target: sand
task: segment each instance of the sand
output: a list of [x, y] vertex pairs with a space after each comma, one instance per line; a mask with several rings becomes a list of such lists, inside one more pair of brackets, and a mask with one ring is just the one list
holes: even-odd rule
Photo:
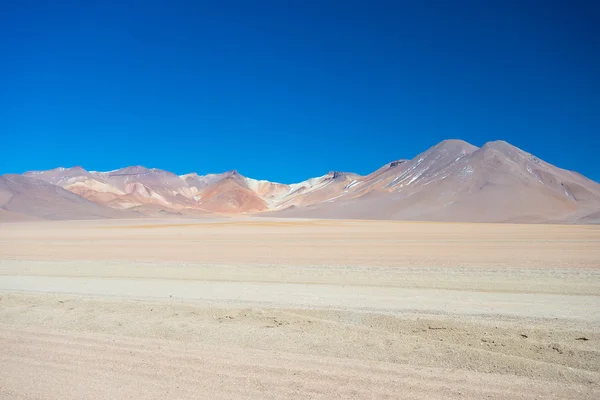
[[195, 399], [199, 398], [224, 399], [380, 399], [384, 398], [445, 399], [600, 398], [600, 226], [465, 224], [245, 219], [216, 221], [142, 220], [0, 223], [0, 398], [5, 399]]

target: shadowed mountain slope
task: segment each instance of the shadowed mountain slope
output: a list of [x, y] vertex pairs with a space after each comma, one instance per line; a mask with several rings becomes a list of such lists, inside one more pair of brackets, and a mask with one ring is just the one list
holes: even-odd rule
[[119, 211], [93, 202], [60, 187], [41, 180], [19, 175], [2, 175], [0, 179], [0, 217], [4, 220], [20, 220], [43, 219], [55, 220], [72, 219], [128, 218], [141, 216], [139, 213], [128, 211]]

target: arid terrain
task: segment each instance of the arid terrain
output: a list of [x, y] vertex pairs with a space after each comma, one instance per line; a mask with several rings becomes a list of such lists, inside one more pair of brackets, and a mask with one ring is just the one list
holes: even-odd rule
[[266, 217], [465, 222], [556, 223], [598, 224], [600, 220], [600, 184], [577, 173], [554, 166], [504, 141], [489, 142], [479, 148], [461, 140], [445, 140], [409, 160], [403, 159], [390, 162], [373, 172], [363, 176], [354, 173], [334, 171], [296, 183], [288, 184], [248, 178], [234, 170], [217, 174], [200, 175], [193, 173], [179, 175], [160, 169], [135, 166], [104, 172], [88, 171], [80, 166], [0, 176], [0, 222], [6, 221], [162, 217], [200, 218], [210, 216], [252, 215]]
[[600, 226], [588, 225], [487, 224], [418, 222], [205, 217], [201, 219], [112, 219], [89, 221], [41, 221], [0, 223], [0, 399], [199, 399], [541, 399], [600, 399]]

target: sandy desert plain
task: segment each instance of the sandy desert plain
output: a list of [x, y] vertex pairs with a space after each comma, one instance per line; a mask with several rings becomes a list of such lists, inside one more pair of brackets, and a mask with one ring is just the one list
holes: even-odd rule
[[0, 399], [550, 399], [600, 399], [600, 226], [438, 223], [332, 220], [283, 220], [259, 218], [191, 220], [119, 220], [0, 223]]

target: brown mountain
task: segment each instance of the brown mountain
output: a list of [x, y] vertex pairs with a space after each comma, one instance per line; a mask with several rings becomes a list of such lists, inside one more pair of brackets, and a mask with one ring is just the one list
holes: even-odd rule
[[[13, 181], [10, 191], [20, 193], [6, 206], [0, 202], [0, 219], [6, 220], [24, 217], [47, 218], [75, 218], [94, 214], [100, 217], [121, 217], [126, 210], [131, 215], [201, 215], [209, 213], [229, 214], [252, 213], [260, 216], [461, 221], [598, 223], [600, 219], [600, 185], [574, 172], [558, 168], [505, 142], [490, 142], [480, 148], [459, 140], [446, 140], [410, 160], [394, 161], [366, 176], [343, 172], [333, 172], [295, 184], [284, 184], [247, 178], [234, 171], [203, 176], [193, 173], [179, 176], [167, 171], [136, 166], [108, 172], [94, 172], [78, 167], [29, 172], [20, 177], [22, 181], [17, 185], [14, 176], [4, 176], [3, 181]], [[45, 202], [43, 206], [27, 207], [30, 198]], [[71, 211], [65, 204], [67, 198], [80, 205]]]
[[46, 219], [52, 220], [75, 219], [127, 218], [140, 217], [138, 212], [116, 210], [93, 202], [60, 187], [41, 180], [19, 175], [2, 175], [0, 179], [0, 220], [8, 221]]
[[421, 154], [411, 161], [389, 166], [360, 180], [350, 192], [330, 203], [326, 202], [307, 207], [287, 210], [271, 214], [281, 216], [335, 218], [355, 218], [492, 222], [593, 222], [595, 213], [600, 209], [600, 185], [576, 173], [555, 167], [505, 142], [489, 142], [480, 149], [460, 141], [445, 141]]

